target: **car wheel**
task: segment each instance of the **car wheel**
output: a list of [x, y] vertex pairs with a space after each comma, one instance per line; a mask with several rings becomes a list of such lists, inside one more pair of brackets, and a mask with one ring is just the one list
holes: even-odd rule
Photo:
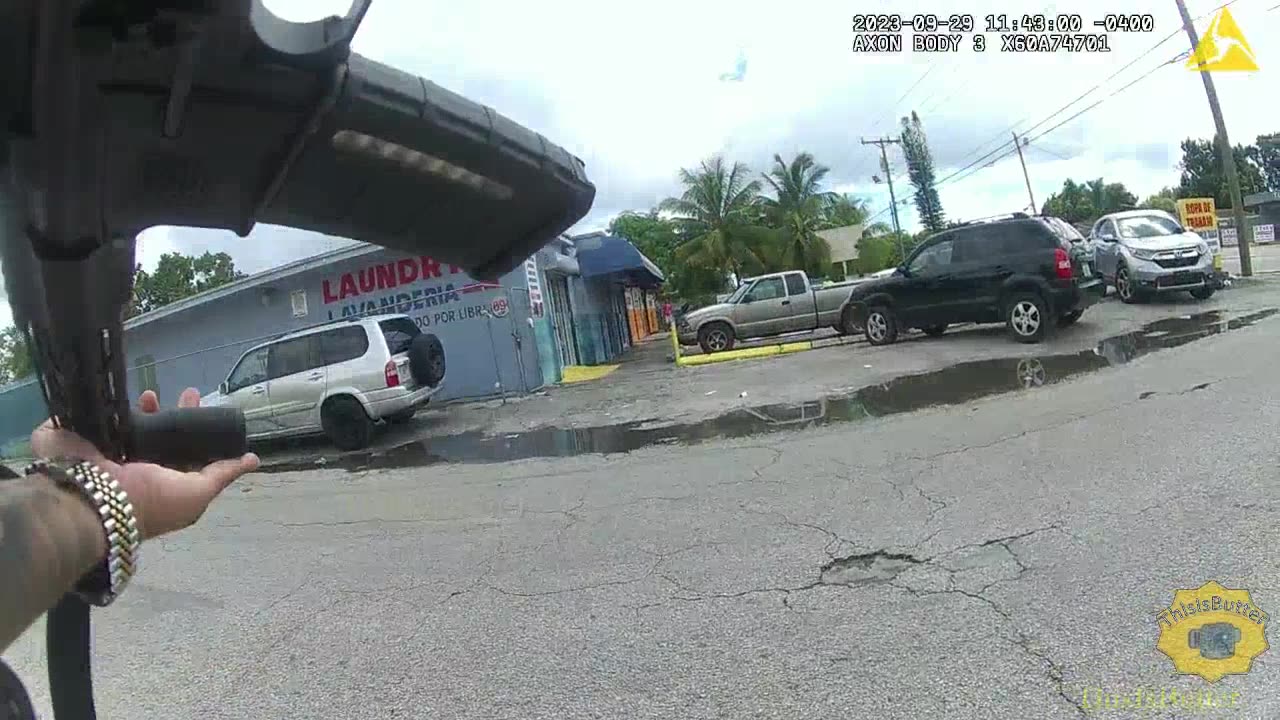
[[940, 324], [922, 328], [922, 332], [931, 337], [937, 337], [944, 334], [948, 326], [947, 324]]
[[1040, 295], [1028, 292], [1013, 295], [1005, 305], [1006, 323], [1015, 340], [1025, 343], [1037, 343], [1044, 339], [1048, 331], [1051, 319], [1048, 307]]
[[704, 326], [698, 330], [698, 342], [704, 352], [709, 354], [733, 349], [735, 340], [733, 329], [725, 323], [715, 322]]
[[361, 404], [352, 396], [339, 396], [326, 401], [322, 409], [322, 428], [325, 434], [338, 449], [345, 451], [362, 449], [368, 445], [372, 434], [372, 422]]
[[413, 339], [408, 350], [410, 372], [417, 383], [431, 387], [436, 387], [443, 380], [446, 370], [445, 354], [441, 341], [434, 335], [430, 333], [421, 333]]
[[1058, 319], [1058, 327], [1066, 327], [1072, 325], [1082, 317], [1083, 310], [1074, 310], [1060, 316]]
[[1123, 303], [1131, 304], [1140, 301], [1139, 291], [1134, 287], [1130, 273], [1126, 267], [1122, 266], [1117, 269], [1115, 280], [1115, 286], [1118, 296]]
[[0, 717], [9, 718], [16, 720], [30, 718], [34, 720], [37, 716], [29, 695], [21, 681], [8, 665], [0, 660]]
[[864, 324], [864, 332], [869, 344], [878, 346], [891, 344], [897, 340], [898, 329], [896, 318], [891, 310], [885, 307], [873, 307], [868, 310]]
[[1042, 362], [1038, 359], [1034, 358], [1027, 358], [1019, 361], [1017, 369], [1017, 374], [1019, 382], [1025, 390], [1035, 387], [1043, 386], [1046, 381], [1046, 372]]
[[1195, 289], [1190, 291], [1191, 296], [1198, 300], [1206, 300], [1212, 297], [1215, 292], [1215, 288], [1208, 286]]
[[854, 311], [852, 307], [846, 307], [841, 316], [840, 325], [840, 331], [842, 335], [856, 335], [861, 329], [857, 322]]

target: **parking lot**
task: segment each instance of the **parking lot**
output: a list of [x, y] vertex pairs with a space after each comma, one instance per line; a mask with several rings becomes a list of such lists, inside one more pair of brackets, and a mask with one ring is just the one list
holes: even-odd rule
[[[1268, 280], [1243, 280], [1207, 301], [1195, 301], [1185, 294], [1166, 296], [1141, 304], [1125, 305], [1111, 295], [1087, 312], [1078, 324], [1058, 331], [1050, 341], [1039, 345], [1021, 345], [1009, 339], [1002, 325], [956, 327], [937, 339], [913, 332], [891, 347], [870, 347], [861, 336], [840, 337], [825, 329], [813, 334], [816, 350], [785, 356], [677, 369], [670, 361], [671, 344], [663, 335], [635, 349], [618, 370], [602, 380], [552, 388], [526, 397], [444, 405], [423, 410], [409, 427], [388, 429], [379, 436], [371, 450], [353, 454], [354, 463], [398, 447], [401, 454], [420, 457], [473, 441], [487, 441], [539, 429], [592, 429], [641, 423], [645, 426], [708, 421], [741, 408], [799, 404], [827, 397], [839, 397], [904, 376], [922, 374], [976, 361], [1071, 355], [1094, 348], [1099, 342], [1138, 331], [1150, 323], [1220, 310], [1242, 315], [1280, 305], [1280, 287]], [[340, 454], [319, 440], [271, 444], [262, 449], [268, 465], [293, 468], [305, 463], [338, 461]], [[493, 451], [490, 443], [467, 454]]]
[[[1270, 549], [1280, 543], [1273, 489], [1276, 461], [1280, 283], [1250, 280], [1203, 303], [1180, 299], [1130, 306], [1109, 299], [1043, 346], [1016, 345], [997, 328], [975, 328], [875, 349], [856, 342], [773, 359], [676, 369], [663, 342], [645, 345], [611, 377], [516, 401], [455, 404], [429, 410], [410, 428], [384, 435], [375, 451], [341, 458], [319, 444], [275, 449], [263, 471], [241, 480], [191, 530], [151, 545], [130, 595], [96, 616], [95, 681], [102, 717], [511, 718], [657, 718], [1182, 717], [1178, 708], [1102, 712], [1092, 699], [1107, 694], [1198, 692], [1206, 682], [1177, 674], [1156, 647], [1156, 614], [1181, 589], [1213, 581], [1248, 590], [1259, 608], [1280, 608], [1280, 567]], [[1211, 689], [1239, 694], [1233, 717], [1274, 717], [1280, 708], [1273, 650]], [[41, 627], [37, 626], [8, 655], [47, 712]]]

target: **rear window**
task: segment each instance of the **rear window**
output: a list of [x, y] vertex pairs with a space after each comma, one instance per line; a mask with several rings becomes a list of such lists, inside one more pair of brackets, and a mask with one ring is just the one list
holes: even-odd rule
[[1071, 243], [1083, 242], [1085, 238], [1074, 226], [1059, 218], [1053, 217], [1045, 217], [1044, 220], [1046, 224], [1057, 237]]
[[797, 273], [790, 273], [784, 276], [788, 294], [793, 296], [802, 294], [806, 291], [806, 287], [804, 277]]
[[394, 318], [380, 321], [379, 324], [391, 355], [407, 351], [411, 343], [421, 332], [417, 325], [410, 318]]
[[367, 335], [364, 328], [358, 324], [324, 332], [320, 334], [320, 347], [323, 360], [326, 365], [334, 364], [362, 357], [367, 352], [369, 344]]

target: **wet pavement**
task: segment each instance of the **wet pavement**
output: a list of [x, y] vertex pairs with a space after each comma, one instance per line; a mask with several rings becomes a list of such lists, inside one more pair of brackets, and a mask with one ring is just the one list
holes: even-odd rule
[[[379, 451], [351, 453], [324, 460], [267, 462], [258, 470], [266, 474], [338, 467], [354, 472], [375, 469], [420, 466], [438, 463], [496, 463], [531, 458], [620, 453], [661, 445], [684, 445], [857, 421], [940, 406], [959, 404], [998, 394], [1031, 390], [1104, 368], [1124, 364], [1155, 351], [1180, 346], [1213, 335], [1248, 326], [1276, 314], [1280, 309], [1270, 308], [1234, 317], [1220, 310], [1158, 320], [1135, 331], [1102, 340], [1091, 350], [1038, 357], [983, 360], [957, 364], [935, 371], [905, 376], [843, 394], [801, 403], [763, 405], [736, 409], [712, 418], [689, 423], [669, 423], [647, 420], [580, 428], [547, 427], [500, 435], [471, 432], [431, 437]], [[1145, 399], [1153, 393], [1141, 392], [1136, 399]]]

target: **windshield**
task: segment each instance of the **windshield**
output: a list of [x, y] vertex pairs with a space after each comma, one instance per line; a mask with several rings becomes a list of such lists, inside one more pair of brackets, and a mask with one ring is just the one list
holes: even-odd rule
[[1065, 239], [1072, 243], [1083, 242], [1085, 239], [1081, 232], [1073, 226], [1059, 218], [1054, 217], [1050, 217], [1045, 219], [1047, 220], [1051, 228], [1058, 237]]
[[1143, 238], [1176, 235], [1182, 232], [1181, 227], [1175, 222], [1167, 218], [1156, 215], [1146, 215], [1137, 217], [1119, 218], [1116, 221], [1120, 237], [1127, 238]]
[[754, 281], [747, 281], [737, 287], [723, 302], [727, 304], [734, 304], [740, 301], [749, 289], [754, 285]]
[[[145, 558], [118, 602], [91, 617], [98, 718], [297, 720], [922, 720], [1191, 717], [1226, 702], [1239, 718], [1278, 717], [1280, 709], [1280, 502], [1280, 242], [1279, 0], [1186, 0], [1189, 26], [1174, 2], [550, 2], [7, 0], [0, 35], [6, 35], [3, 213], [0, 287], [14, 311], [0, 319], [0, 455], [18, 472], [46, 455], [50, 401], [95, 407], [100, 417], [60, 413], [107, 448], [75, 450], [113, 474], [138, 512]], [[1, 653], [51, 715], [45, 660], [76, 659], [45, 647], [47, 600], [66, 596], [75, 577], [108, 564], [96, 518], [39, 477], [0, 483], [0, 615]], [[232, 482], [226, 466], [138, 467], [143, 410], [191, 403], [190, 387], [220, 406], [261, 464]], [[1223, 166], [1204, 84], [1213, 86], [1235, 165]], [[173, 433], [167, 446], [213, 457], [205, 435]], [[67, 522], [12, 510], [24, 497]], [[63, 347], [51, 336], [78, 323], [84, 336]], [[177, 504], [187, 512], [148, 524], [145, 514]], [[25, 627], [4, 626], [5, 615], [30, 610]], [[326, 17], [356, 9], [360, 27]]]

